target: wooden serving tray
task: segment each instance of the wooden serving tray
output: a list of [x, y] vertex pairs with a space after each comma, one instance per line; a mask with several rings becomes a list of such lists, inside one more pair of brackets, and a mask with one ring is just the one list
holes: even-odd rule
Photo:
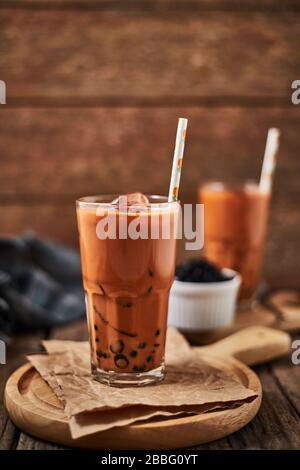
[[171, 449], [197, 445], [219, 439], [236, 431], [251, 421], [258, 411], [261, 403], [262, 393], [260, 381], [254, 372], [241, 362], [231, 357], [222, 358], [209, 355], [205, 351], [201, 351], [201, 357], [205, 358], [212, 366], [229, 370], [242, 383], [257, 393], [257, 398], [234, 409], [210, 412], [198, 415], [169, 419], [158, 419], [119, 428], [115, 428], [76, 440], [72, 439], [69, 431], [68, 420], [64, 413], [63, 407], [50, 388], [33, 367], [27, 363], [12, 374], [7, 383], [5, 391], [5, 403], [9, 414], [14, 423], [24, 431], [39, 438], [66, 446], [85, 448], [102, 449], [136, 450], [141, 449]]

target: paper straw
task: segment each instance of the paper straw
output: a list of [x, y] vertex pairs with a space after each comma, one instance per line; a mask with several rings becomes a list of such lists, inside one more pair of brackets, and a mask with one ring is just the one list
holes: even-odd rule
[[273, 176], [276, 164], [276, 156], [278, 152], [279, 146], [279, 141], [280, 133], [279, 129], [273, 128], [269, 128], [268, 132], [265, 150], [261, 174], [259, 186], [260, 191], [267, 193], [271, 192]]
[[171, 177], [169, 191], [168, 202], [178, 201], [178, 196], [180, 180], [182, 165], [184, 149], [185, 139], [188, 119], [183, 118], [179, 118], [178, 123], [173, 161]]

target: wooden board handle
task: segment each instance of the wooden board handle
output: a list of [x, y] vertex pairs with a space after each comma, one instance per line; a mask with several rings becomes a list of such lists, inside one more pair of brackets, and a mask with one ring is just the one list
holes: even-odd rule
[[253, 365], [269, 361], [287, 354], [291, 352], [291, 339], [288, 333], [267, 327], [259, 326], [254, 326], [246, 328], [223, 339], [213, 344], [203, 347], [195, 347], [194, 349], [200, 352], [206, 352], [218, 356], [229, 356], [234, 357], [239, 360], [248, 365]]

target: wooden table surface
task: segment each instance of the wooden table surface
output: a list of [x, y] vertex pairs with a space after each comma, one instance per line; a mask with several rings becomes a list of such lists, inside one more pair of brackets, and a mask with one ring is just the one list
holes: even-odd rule
[[[241, 430], [227, 437], [209, 444], [199, 446], [193, 449], [273, 449], [300, 449], [300, 367], [291, 364], [291, 356], [268, 364], [254, 368], [261, 380], [264, 394], [261, 408], [254, 420]], [[7, 355], [7, 365], [0, 365], [0, 387], [1, 393], [0, 416], [0, 450], [11, 449], [21, 450], [40, 449], [59, 450], [63, 447], [41, 441], [24, 433], [14, 426], [4, 409], [2, 397], [4, 387], [7, 379], [14, 370], [25, 362], [25, 354], [40, 351], [40, 339], [46, 338], [82, 340], [87, 338], [86, 326], [83, 321], [51, 332], [43, 332], [18, 336], [8, 348]]]

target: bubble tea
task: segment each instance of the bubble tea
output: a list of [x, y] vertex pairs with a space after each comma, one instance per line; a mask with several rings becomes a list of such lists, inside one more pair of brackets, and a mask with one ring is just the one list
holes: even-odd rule
[[166, 198], [157, 196], [147, 198], [139, 192], [126, 196], [126, 204], [120, 202], [122, 198], [98, 197], [83, 198], [77, 201], [77, 215], [82, 265], [83, 281], [85, 292], [91, 351], [92, 373], [100, 382], [117, 386], [136, 386], [161, 381], [164, 377], [164, 357], [169, 291], [174, 278], [176, 246], [176, 226], [178, 218], [179, 202], [168, 202]]
[[242, 285], [240, 295], [241, 305], [250, 306], [254, 297], [261, 272], [261, 267], [266, 235], [269, 207], [272, 190], [272, 185], [280, 139], [280, 129], [271, 127], [268, 131], [260, 179], [258, 184], [252, 182], [237, 186], [226, 185], [221, 182], [208, 183], [199, 189], [199, 200], [204, 204], [205, 222], [205, 250], [207, 257], [222, 267], [232, 268], [242, 274]]
[[270, 197], [270, 193], [261, 191], [256, 183], [249, 183], [239, 186], [228, 186], [220, 182], [214, 182], [202, 186], [199, 190], [199, 201], [204, 204], [205, 228], [205, 241], [204, 248], [206, 256], [220, 267], [226, 267], [238, 271], [242, 276], [242, 284], [240, 292], [240, 301], [245, 305], [249, 305], [255, 294], [261, 271], [262, 259], [265, 241]]

